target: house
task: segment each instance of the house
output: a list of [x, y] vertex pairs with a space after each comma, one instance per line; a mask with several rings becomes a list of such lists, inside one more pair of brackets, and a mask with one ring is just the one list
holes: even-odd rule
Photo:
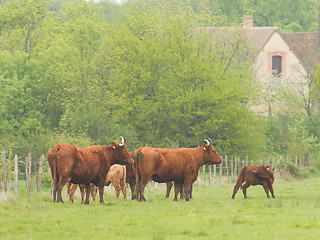
[[[319, 62], [319, 32], [293, 33], [281, 33], [277, 27], [253, 27], [253, 16], [245, 16], [243, 23], [243, 30], [248, 39], [248, 41], [254, 44], [257, 50], [254, 66], [257, 78], [263, 85], [267, 100], [273, 103], [276, 102], [277, 89], [281, 85], [285, 84], [288, 88], [293, 91], [301, 97], [305, 97], [309, 94], [310, 83]], [[270, 110], [270, 106], [268, 107], [261, 105], [253, 109], [256, 114], [266, 114]]]

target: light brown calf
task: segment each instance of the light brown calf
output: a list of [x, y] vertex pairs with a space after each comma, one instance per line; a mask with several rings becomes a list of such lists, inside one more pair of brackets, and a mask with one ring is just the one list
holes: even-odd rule
[[123, 165], [115, 164], [110, 167], [110, 168], [106, 178], [105, 185], [108, 186], [112, 183], [115, 189], [116, 193], [116, 200], [118, 200], [119, 199], [120, 191], [121, 190], [124, 196], [124, 200], [127, 201], [126, 190], [126, 167]]
[[[69, 197], [69, 201], [73, 203], [73, 197], [75, 192], [78, 187], [79, 186], [81, 194], [81, 204], [85, 203], [84, 202], [85, 192], [85, 185], [83, 184], [73, 184], [69, 182], [67, 182], [67, 193]], [[90, 191], [93, 201], [95, 201], [97, 195], [97, 191], [98, 189], [94, 184], [90, 184]]]

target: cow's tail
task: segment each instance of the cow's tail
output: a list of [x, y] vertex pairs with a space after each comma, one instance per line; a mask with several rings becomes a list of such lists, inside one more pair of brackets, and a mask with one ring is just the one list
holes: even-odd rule
[[138, 201], [139, 201], [140, 191], [140, 186], [141, 176], [139, 170], [139, 163], [140, 159], [139, 158], [139, 154], [141, 149], [139, 148], [133, 152], [132, 157], [134, 160], [133, 170], [136, 182], [135, 187], [135, 194]]
[[56, 196], [58, 184], [59, 176], [57, 168], [57, 159], [58, 153], [60, 149], [60, 144], [58, 144], [48, 153], [47, 157], [50, 168], [53, 184], [52, 195], [53, 193], [53, 197], [54, 203], [56, 200]]

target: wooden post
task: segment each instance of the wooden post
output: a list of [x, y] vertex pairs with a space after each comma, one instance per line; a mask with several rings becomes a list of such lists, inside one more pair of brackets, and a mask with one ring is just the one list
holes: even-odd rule
[[239, 158], [235, 157], [235, 170], [234, 171], [235, 179], [238, 174], [237, 173], [238, 159]]
[[15, 155], [14, 166], [14, 170], [15, 186], [15, 190], [16, 198], [18, 198], [18, 157], [19, 156]]
[[295, 159], [295, 166], [298, 166], [298, 156], [296, 154]]
[[204, 186], [206, 184], [206, 180], [205, 171], [206, 166], [204, 164], [203, 166], [203, 180]]
[[26, 157], [25, 160], [25, 173], [26, 187], [28, 190], [28, 157]]
[[28, 197], [30, 197], [31, 193], [31, 171], [32, 161], [32, 157], [31, 153], [29, 153], [28, 158], [28, 175], [27, 179], [28, 185]]
[[246, 155], [245, 162], [246, 165], [248, 165], [248, 155]]
[[4, 148], [1, 152], [1, 158], [3, 172], [2, 174], [3, 178], [3, 182], [2, 184], [4, 193], [8, 192], [7, 191], [7, 175], [8, 177], [7, 170], [7, 166], [6, 155], [6, 151]]
[[231, 167], [230, 171], [231, 169], [231, 181], [232, 183], [234, 179], [234, 175], [233, 172], [234, 174], [233, 169], [233, 156], [231, 156], [231, 162], [230, 163]]
[[219, 182], [221, 185], [222, 181], [222, 164], [220, 164], [219, 167]]
[[254, 164], [253, 160], [251, 160], [251, 166], [255, 165]]
[[44, 157], [45, 158], [44, 154], [42, 154], [40, 158], [39, 165], [39, 167], [37, 175], [37, 194], [40, 195], [41, 187], [41, 182], [43, 170]]
[[209, 171], [209, 186], [211, 186], [212, 182], [212, 169], [211, 165], [208, 165]]
[[226, 173], [228, 182], [230, 182], [229, 176], [228, 163], [227, 164], [228, 160], [227, 155], [225, 157]]

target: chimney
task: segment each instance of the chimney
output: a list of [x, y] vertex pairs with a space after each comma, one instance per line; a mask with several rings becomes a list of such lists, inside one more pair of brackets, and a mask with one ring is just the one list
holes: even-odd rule
[[243, 27], [244, 27], [248, 28], [253, 27], [253, 16], [244, 16], [243, 19]]

